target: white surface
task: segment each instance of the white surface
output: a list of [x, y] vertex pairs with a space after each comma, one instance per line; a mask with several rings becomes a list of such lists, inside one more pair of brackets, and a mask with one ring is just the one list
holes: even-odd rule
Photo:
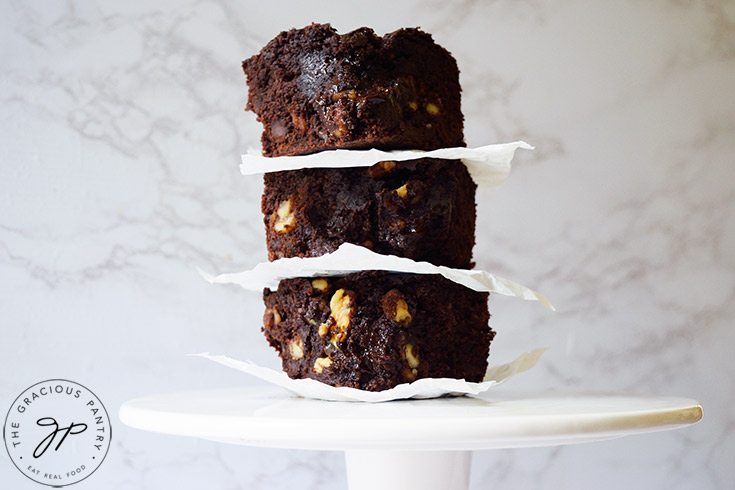
[[[212, 0], [0, 2], [0, 308], [0, 408], [6, 410], [21, 391], [42, 379], [67, 377], [93, 389], [112, 414], [126, 400], [146, 394], [249, 384], [238, 374], [185, 355], [194, 352], [219, 352], [275, 367], [279, 364], [261, 334], [262, 298], [235, 287], [213, 287], [201, 280], [193, 265], [216, 271], [248, 269], [265, 259], [259, 178], [239, 175], [240, 154], [259, 144], [260, 126], [245, 108], [246, 86], [239, 64], [282, 29], [328, 20], [342, 31], [369, 24], [382, 34], [404, 25], [420, 25], [458, 58], [468, 146], [524, 139], [537, 149], [517, 152], [510, 175], [502, 187], [478, 198], [477, 266], [548, 293], [558, 311], [554, 315], [535, 304], [501, 298], [491, 300], [492, 326], [498, 333], [491, 349], [491, 364], [503, 363], [534, 346], [551, 346], [537, 368], [513, 380], [513, 388], [623, 391], [683, 395], [699, 400], [707, 413], [702, 422], [689, 428], [584, 445], [474, 453], [471, 489], [610, 490], [623, 488], [680, 490], [735, 488], [735, 365], [733, 361], [735, 298], [735, 3], [724, 1], [467, 1], [425, 0], [354, 2], [227, 2]], [[73, 490], [156, 490], [161, 489], [336, 490], [346, 486], [343, 463], [332, 464], [329, 453], [261, 449], [169, 437], [132, 430], [113, 420], [114, 441], [101, 468]], [[0, 454], [0, 480], [4, 489], [37, 490], [37, 485], [20, 474], [6, 455]]]
[[125, 425], [150, 431], [197, 437], [236, 444], [299, 449], [340, 450], [350, 449], [437, 450], [493, 449], [556, 445], [597, 441], [621, 436], [681, 427], [701, 420], [702, 410], [697, 401], [686, 398], [596, 393], [504, 393], [497, 396], [491, 392], [473, 397], [453, 397], [424, 400], [404, 400], [377, 404], [336, 402], [294, 397], [278, 388], [256, 389], [238, 388], [156, 395], [127, 401], [120, 409], [120, 419]]
[[308, 450], [345, 450], [349, 490], [464, 490], [468, 487], [472, 450], [549, 446], [599, 441], [622, 436], [682, 427], [698, 422], [702, 417], [702, 410], [697, 401], [685, 398], [596, 393], [512, 393], [438, 398], [426, 400], [403, 400], [381, 403], [338, 402], [295, 397], [275, 387], [263, 389], [244, 388], [164, 394], [127, 401], [120, 409], [120, 420], [131, 427], [161, 433], [197, 437], [225, 443]]
[[469, 484], [471, 460], [471, 451], [399, 451], [383, 449], [381, 450], [347, 450], [345, 456], [349, 490], [465, 490]]

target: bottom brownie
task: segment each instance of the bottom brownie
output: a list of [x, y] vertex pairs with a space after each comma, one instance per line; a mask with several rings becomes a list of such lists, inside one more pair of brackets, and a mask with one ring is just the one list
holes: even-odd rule
[[458, 378], [476, 382], [481, 381], [486, 370], [489, 345], [495, 334], [488, 325], [487, 293], [476, 292], [437, 275], [398, 274], [379, 271], [352, 273], [344, 277], [287, 279], [280, 281], [278, 291], [264, 290], [264, 299], [266, 307], [263, 330], [268, 341], [279, 353], [285, 372], [292, 378], [312, 378], [334, 386], [346, 386], [373, 391], [380, 391], [421, 378]]

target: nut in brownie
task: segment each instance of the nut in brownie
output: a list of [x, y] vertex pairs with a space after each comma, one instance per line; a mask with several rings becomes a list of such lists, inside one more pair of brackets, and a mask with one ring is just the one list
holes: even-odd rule
[[475, 226], [475, 185], [461, 161], [424, 158], [405, 162], [383, 161], [371, 167], [327, 169], [308, 169], [269, 173], [265, 175], [265, 189], [262, 200], [269, 259], [298, 256], [319, 256], [333, 251], [344, 242], [362, 245], [379, 253], [396, 255], [456, 268], [471, 268]]
[[380, 391], [421, 378], [454, 378], [477, 382], [481, 381], [485, 373], [490, 342], [495, 335], [488, 325], [487, 293], [476, 292], [436, 275], [397, 274], [378, 271], [353, 273], [340, 278], [300, 278], [281, 280], [277, 291], [264, 290], [264, 299], [266, 307], [263, 330], [268, 341], [280, 354], [284, 371], [292, 378], [312, 378], [334, 386], [346, 386], [373, 391]]

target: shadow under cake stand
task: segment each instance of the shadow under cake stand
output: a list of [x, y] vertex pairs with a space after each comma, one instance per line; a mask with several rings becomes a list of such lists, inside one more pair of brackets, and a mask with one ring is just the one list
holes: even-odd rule
[[549, 446], [598, 441], [628, 435], [676, 428], [699, 422], [703, 411], [698, 402], [688, 398], [605, 393], [533, 392], [520, 393], [494, 389], [475, 397], [450, 397], [425, 400], [404, 400], [380, 403], [334, 402], [294, 397], [278, 387], [228, 389], [162, 394], [127, 401], [120, 409], [120, 421], [131, 427], [161, 433], [189, 436], [226, 443], [277, 448], [345, 451], [349, 490], [466, 490], [469, 486], [471, 450]]

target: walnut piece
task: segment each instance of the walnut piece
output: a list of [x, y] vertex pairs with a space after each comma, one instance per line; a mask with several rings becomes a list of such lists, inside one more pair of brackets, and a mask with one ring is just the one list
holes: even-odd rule
[[430, 115], [437, 115], [440, 113], [440, 109], [438, 105], [430, 102], [426, 104], [426, 112]]
[[292, 211], [292, 204], [289, 198], [280, 204], [272, 217], [273, 227], [276, 232], [284, 234], [293, 230], [296, 226], [296, 217]]
[[406, 366], [404, 366], [401, 370], [401, 374], [404, 379], [410, 382], [415, 380], [417, 378], [418, 372], [416, 368], [412, 369]]
[[295, 113], [296, 112], [291, 112], [292, 123], [295, 129], [302, 133], [306, 132], [307, 128], [307, 123], [305, 119], [301, 116]]
[[420, 363], [419, 361], [418, 348], [413, 345], [414, 344], [407, 343], [404, 350], [405, 355], [408, 366], [412, 369], [416, 369]]
[[331, 98], [334, 103], [344, 97], [346, 97], [351, 100], [355, 100], [357, 97], [357, 92], [353, 89], [348, 89], [350, 90], [345, 90], [332, 93]]
[[409, 311], [407, 303], [403, 294], [395, 288], [384, 295], [382, 302], [383, 311], [386, 317], [404, 326], [408, 326], [412, 320], [412, 316]]
[[404, 348], [404, 356], [407, 363], [408, 364], [401, 369], [401, 374], [406, 381], [413, 381], [417, 378], [418, 374], [419, 359], [418, 352], [418, 348], [411, 343], [407, 343]]
[[322, 373], [324, 369], [330, 367], [332, 364], [332, 360], [328, 357], [324, 357], [326, 358], [317, 358], [315, 362], [313, 367], [314, 371], [318, 374]]
[[369, 177], [374, 178], [380, 178], [393, 172], [397, 165], [395, 161], [381, 161], [370, 167], [369, 166], [368, 173]]
[[292, 359], [297, 360], [302, 358], [304, 354], [303, 347], [303, 343], [302, 338], [298, 337], [290, 341], [289, 346], [289, 352]]
[[395, 322], [406, 324], [410, 324], [412, 317], [408, 310], [407, 304], [402, 298], [396, 303], [396, 307]]
[[327, 291], [328, 289], [329, 284], [327, 280], [322, 278], [318, 278], [311, 281], [311, 284], [314, 289], [322, 293]]
[[263, 323], [265, 328], [270, 328], [280, 323], [282, 319], [278, 311], [275, 307], [267, 308], [264, 314], [263, 319]]
[[335, 292], [330, 301], [330, 315], [326, 323], [320, 324], [319, 333], [323, 338], [327, 333], [331, 334], [331, 342], [335, 344], [344, 341], [355, 309], [353, 298], [353, 294], [343, 289], [340, 289]]

